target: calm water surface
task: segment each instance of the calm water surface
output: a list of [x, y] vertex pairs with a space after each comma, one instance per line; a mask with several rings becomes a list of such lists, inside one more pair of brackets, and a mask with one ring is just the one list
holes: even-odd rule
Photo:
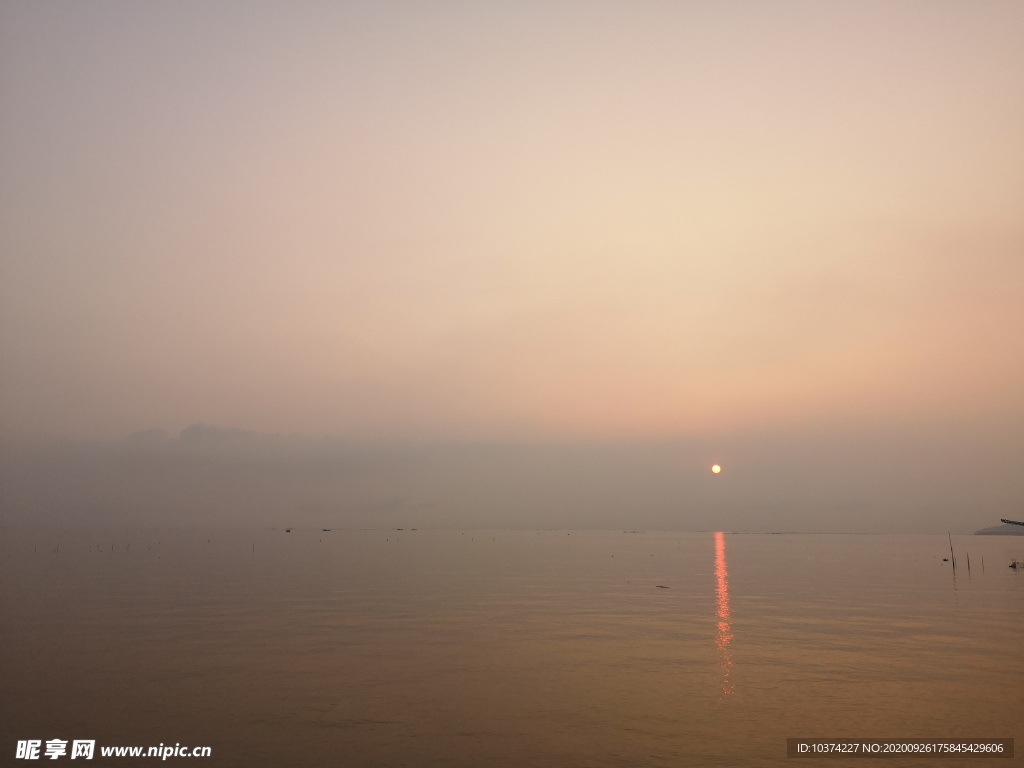
[[[953, 574], [945, 537], [554, 531], [341, 531], [151, 530], [66, 533], [0, 530], [0, 705], [1, 764], [13, 763], [16, 739], [96, 739], [98, 745], [209, 744], [213, 757], [167, 762], [216, 766], [767, 766], [784, 764], [786, 737], [1016, 737], [1018, 756], [1024, 748], [1024, 577], [1006, 566], [1013, 556], [1024, 559], [1024, 538], [954, 537], [959, 569]], [[154, 761], [101, 757], [92, 764], [143, 765]], [[870, 765], [925, 765], [921, 760], [874, 760]], [[797, 765], [840, 765], [848, 761], [804, 760]], [[977, 764], [978, 760], [943, 760], [945, 766]], [[1021, 757], [984, 764], [1023, 764]]]

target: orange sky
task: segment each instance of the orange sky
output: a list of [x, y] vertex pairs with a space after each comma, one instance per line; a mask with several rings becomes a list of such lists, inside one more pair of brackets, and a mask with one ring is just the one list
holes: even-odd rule
[[375, 437], [565, 438], [712, 435], [787, 426], [1024, 422], [1024, 5], [1018, 2], [904, 3], [347, 3], [155, 3], [6, 3], [0, 6], [0, 346], [0, 429], [13, 436], [112, 437], [155, 426], [175, 430], [197, 421], [261, 430]]

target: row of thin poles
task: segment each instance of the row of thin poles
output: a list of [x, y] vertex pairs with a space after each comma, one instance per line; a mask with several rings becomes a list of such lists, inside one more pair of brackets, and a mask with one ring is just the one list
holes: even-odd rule
[[[954, 571], [956, 570], [956, 560], [951, 539], [951, 534], [947, 531], [947, 535], [949, 539], [950, 550], [951, 554], [951, 560]], [[969, 574], [971, 569], [970, 563], [969, 552], [966, 552], [966, 555], [968, 572]], [[984, 571], [984, 558], [982, 558], [983, 573]]]

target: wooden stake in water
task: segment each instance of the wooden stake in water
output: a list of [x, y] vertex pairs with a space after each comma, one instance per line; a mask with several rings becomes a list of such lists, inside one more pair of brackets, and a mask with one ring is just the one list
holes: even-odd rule
[[951, 541], [951, 536], [949, 532], [946, 533], [949, 539], [950, 548], [951, 552], [951, 556], [952, 566], [955, 571], [956, 567], [956, 562]]
[[969, 552], [968, 550], [966, 553], [968, 569], [968, 570], [970, 574], [971, 569], [970, 565]]

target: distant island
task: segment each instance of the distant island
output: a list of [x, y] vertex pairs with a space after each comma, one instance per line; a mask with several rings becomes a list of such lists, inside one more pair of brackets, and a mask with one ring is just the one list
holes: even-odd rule
[[1000, 525], [981, 529], [976, 531], [974, 535], [1009, 535], [1020, 536], [1024, 535], [1024, 526], [1004, 523]]

